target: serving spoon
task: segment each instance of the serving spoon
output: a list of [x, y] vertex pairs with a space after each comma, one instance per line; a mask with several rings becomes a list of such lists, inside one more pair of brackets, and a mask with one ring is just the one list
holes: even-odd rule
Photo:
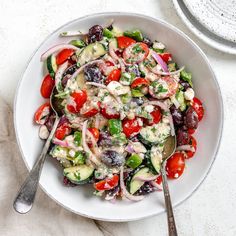
[[55, 119], [52, 130], [51, 131], [45, 143], [41, 153], [39, 157], [31, 170], [25, 180], [17, 194], [13, 204], [14, 209], [19, 213], [23, 214], [26, 213], [32, 208], [37, 190], [40, 176], [43, 165], [45, 161], [50, 144], [55, 132], [60, 120], [61, 112], [59, 108], [60, 101], [61, 99], [54, 97], [57, 92], [56, 88], [54, 87], [50, 97], [50, 103], [51, 107], [55, 114]]
[[166, 174], [166, 163], [168, 159], [172, 156], [176, 149], [176, 137], [175, 135], [173, 136], [169, 136], [165, 142], [164, 145], [164, 149], [162, 153], [162, 159], [163, 161], [161, 167], [161, 173], [163, 184], [163, 189], [167, 214], [168, 226], [169, 236], [178, 236], [174, 217], [173, 210], [172, 206], [171, 199], [168, 186]]

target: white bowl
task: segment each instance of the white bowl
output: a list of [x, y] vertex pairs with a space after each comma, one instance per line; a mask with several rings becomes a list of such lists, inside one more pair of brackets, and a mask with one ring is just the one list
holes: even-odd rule
[[[86, 32], [92, 25], [99, 24], [103, 24], [110, 19], [114, 19], [115, 24], [123, 30], [127, 29], [138, 28], [153, 40], [157, 39], [165, 44], [174, 57], [174, 59], [180, 66], [185, 65], [188, 71], [192, 71], [196, 95], [203, 101], [206, 113], [202, 122], [196, 135], [198, 142], [198, 149], [194, 158], [187, 161], [187, 167], [184, 174], [180, 179], [169, 182], [173, 205], [177, 206], [189, 197], [199, 186], [207, 175], [214, 161], [219, 145], [221, 136], [223, 121], [223, 113], [221, 93], [213, 71], [206, 56], [196, 44], [183, 33], [173, 26], [159, 20], [144, 15], [125, 13], [104, 13], [87, 16], [77, 19], [61, 27], [51, 34], [40, 46], [32, 57], [19, 84], [15, 99], [14, 114], [14, 120], [17, 139], [26, 166], [31, 169], [39, 154], [44, 143], [38, 138], [38, 127], [33, 122], [33, 116], [35, 111], [44, 100], [40, 95], [40, 87], [43, 75], [44, 68], [40, 60], [40, 55], [51, 46], [60, 43], [69, 41], [67, 39], [58, 37], [59, 33], [68, 30], [82, 30]], [[128, 221], [140, 219], [151, 216], [156, 215], [165, 211], [162, 191], [148, 195], [142, 202], [117, 201], [116, 205], [94, 196], [92, 188], [85, 186], [74, 187], [74, 188], [65, 187], [62, 182], [62, 169], [54, 159], [48, 158], [44, 166], [40, 180], [40, 184], [43, 190], [53, 199], [58, 203], [69, 210], [76, 213], [90, 218], [108, 221]]]

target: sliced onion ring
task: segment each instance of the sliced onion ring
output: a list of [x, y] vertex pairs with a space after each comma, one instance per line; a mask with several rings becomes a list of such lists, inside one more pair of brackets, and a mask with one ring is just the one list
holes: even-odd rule
[[163, 189], [162, 185], [158, 184], [154, 181], [152, 181], [150, 182], [153, 187], [157, 188], [158, 191], [162, 191]]
[[164, 72], [168, 72], [169, 74], [169, 71], [167, 65], [163, 60], [158, 54], [159, 53], [154, 52], [156, 51], [151, 50], [151, 54], [152, 56], [159, 65], [160, 65]]
[[176, 149], [176, 151], [188, 151], [195, 152], [195, 148], [193, 146], [189, 145], [180, 145], [182, 146], [178, 146]]
[[62, 76], [66, 69], [67, 69], [68, 65], [68, 61], [65, 62], [61, 65], [59, 67], [55, 75], [55, 85], [58, 92], [60, 91], [59, 85], [62, 79]]
[[76, 46], [68, 44], [60, 44], [56, 45], [50, 48], [45, 52], [41, 55], [41, 61], [45, 61], [48, 57], [49, 56], [61, 50], [66, 49], [72, 49], [76, 51], [79, 50]]

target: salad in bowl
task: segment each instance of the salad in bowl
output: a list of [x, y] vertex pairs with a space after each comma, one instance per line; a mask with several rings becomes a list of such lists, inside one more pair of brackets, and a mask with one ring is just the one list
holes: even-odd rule
[[[49, 152], [50, 156], [61, 163], [65, 186], [74, 186], [89, 184], [93, 186], [95, 195], [103, 197], [107, 200], [113, 200], [124, 197], [133, 201], [139, 201], [143, 199], [144, 195], [162, 189], [160, 171], [162, 160], [163, 143], [171, 135], [176, 135], [177, 141], [177, 147], [176, 151], [166, 164], [166, 171], [169, 179], [178, 179], [184, 171], [187, 159], [192, 158], [197, 150], [197, 142], [193, 135], [204, 115], [204, 109], [202, 103], [195, 95], [191, 73], [178, 65], [171, 53], [158, 38], [152, 40], [146, 37], [144, 33], [137, 29], [131, 29], [124, 32], [115, 27], [115, 23], [104, 27], [97, 25], [92, 26], [85, 35], [75, 30], [61, 33], [62, 37], [74, 37], [66, 43], [55, 45], [41, 55], [41, 61], [46, 64], [47, 72], [42, 82], [40, 90], [43, 98], [49, 99], [55, 86], [58, 93], [52, 95], [57, 98], [58, 109], [63, 112], [58, 127], [52, 140], [52, 144]], [[51, 130], [55, 117], [49, 102], [45, 101], [35, 112], [34, 120], [39, 126], [39, 138], [47, 139]]]

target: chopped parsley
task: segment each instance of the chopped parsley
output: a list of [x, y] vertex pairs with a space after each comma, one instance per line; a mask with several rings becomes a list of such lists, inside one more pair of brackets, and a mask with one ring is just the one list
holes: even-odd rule
[[145, 52], [142, 47], [138, 44], [136, 44], [132, 49], [132, 53], [136, 54], [140, 53], [144, 53]]

